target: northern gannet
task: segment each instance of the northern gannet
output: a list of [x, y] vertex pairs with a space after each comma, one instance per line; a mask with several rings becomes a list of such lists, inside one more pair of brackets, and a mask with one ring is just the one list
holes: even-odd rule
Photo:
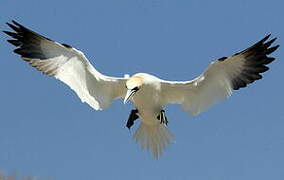
[[124, 104], [131, 100], [136, 108], [131, 111], [126, 127], [130, 128], [133, 125], [134, 121], [139, 118], [141, 122], [134, 135], [134, 139], [141, 144], [142, 147], [148, 149], [156, 159], [162, 154], [166, 146], [173, 140], [173, 136], [167, 128], [168, 121], [164, 111], [164, 107], [169, 104], [181, 104], [181, 107], [187, 112], [196, 115], [213, 105], [229, 97], [233, 91], [242, 88], [255, 81], [262, 78], [261, 74], [269, 69], [266, 65], [275, 60], [275, 58], [266, 56], [278, 49], [279, 45], [270, 47], [276, 38], [267, 41], [271, 35], [268, 35], [258, 42], [250, 47], [230, 57], [223, 57], [213, 61], [205, 71], [198, 77], [190, 81], [168, 81], [162, 80], [152, 75], [144, 73], [139, 73], [129, 77], [127, 76], [119, 78], [107, 76], [103, 75], [92, 66], [89, 61], [82, 52], [66, 44], [61, 44], [36, 33], [16, 22], [12, 20], [12, 23], [6, 23], [15, 32], [2, 31], [13, 38], [7, 41], [18, 48], [13, 51], [20, 55], [22, 59], [26, 61], [32, 66], [46, 75], [54, 77], [66, 84], [78, 95], [82, 102], [85, 102], [96, 110], [102, 110], [107, 108], [113, 100], [120, 98], [124, 98]]

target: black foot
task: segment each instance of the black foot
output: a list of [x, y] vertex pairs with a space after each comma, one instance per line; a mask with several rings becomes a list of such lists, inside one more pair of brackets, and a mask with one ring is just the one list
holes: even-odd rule
[[126, 126], [129, 130], [134, 124], [134, 121], [140, 117], [137, 115], [138, 111], [136, 108], [135, 110], [131, 110], [127, 123]]
[[157, 119], [161, 122], [159, 123], [167, 125], [168, 123], [167, 117], [166, 117], [164, 109], [163, 111], [162, 109], [160, 113], [157, 117]]

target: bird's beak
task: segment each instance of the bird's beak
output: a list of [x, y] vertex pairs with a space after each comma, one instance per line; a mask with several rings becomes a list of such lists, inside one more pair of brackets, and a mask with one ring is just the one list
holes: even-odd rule
[[138, 90], [131, 89], [129, 91], [128, 89], [126, 95], [124, 99], [124, 104], [126, 104], [133, 96], [137, 91]]

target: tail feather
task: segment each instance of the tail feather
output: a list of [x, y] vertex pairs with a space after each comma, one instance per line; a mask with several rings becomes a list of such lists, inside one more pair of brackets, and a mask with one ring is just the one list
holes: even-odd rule
[[141, 144], [142, 149], [146, 149], [149, 150], [156, 159], [160, 156], [161, 156], [167, 145], [173, 140], [173, 136], [169, 131], [164, 124], [159, 124], [151, 125], [145, 124], [142, 121], [140, 124], [134, 135], [134, 138], [137, 142]]

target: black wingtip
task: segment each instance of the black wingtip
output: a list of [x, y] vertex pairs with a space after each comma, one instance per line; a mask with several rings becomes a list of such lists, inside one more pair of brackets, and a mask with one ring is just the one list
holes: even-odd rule
[[258, 42], [262, 44], [267, 40], [268, 40], [271, 35], [272, 34], [269, 34], [267, 35], [262, 39]]
[[20, 55], [23, 55], [23, 49], [21, 48], [16, 48], [18, 49], [14, 49], [13, 52]]
[[19, 39], [20, 37], [17, 33], [8, 31], [3, 31], [3, 33], [4, 33], [11, 37], [15, 39]]
[[267, 57], [263, 62], [264, 66], [265, 65], [269, 64], [275, 60], [275, 58], [271, 57]]
[[266, 54], [269, 55], [270, 54], [280, 47], [280, 45], [275, 45], [277, 46], [274, 46], [266, 50]]
[[9, 31], [1, 31], [4, 33], [8, 35], [13, 37], [14, 36], [17, 34]]
[[12, 24], [13, 23], [18, 26], [22, 27], [23, 26], [14, 20], [12, 20]]
[[19, 41], [17, 40], [8, 40], [6, 41], [17, 47], [23, 44]]
[[270, 34], [267, 35], [263, 38], [265, 42], [271, 35], [272, 34]]
[[265, 43], [264, 46], [266, 48], [267, 48], [278, 38], [273, 38], [273, 39]]
[[[249, 50], [249, 49], [257, 47], [263, 45], [266, 40], [268, 40], [271, 35], [272, 34], [269, 34], [264, 37], [264, 38], [260, 40], [252, 46], [249, 48], [245, 50]], [[237, 53], [234, 55], [238, 55], [239, 53]], [[241, 53], [243, 52], [239, 52]]]
[[22, 26], [20, 24], [13, 20], [6, 22], [6, 25], [10, 26], [9, 27], [17, 25], [15, 26]]
[[4, 30], [2, 32], [8, 35], [9, 32]]
[[17, 32], [19, 31], [19, 27], [16, 26], [7, 22], [6, 24], [12, 29]]

